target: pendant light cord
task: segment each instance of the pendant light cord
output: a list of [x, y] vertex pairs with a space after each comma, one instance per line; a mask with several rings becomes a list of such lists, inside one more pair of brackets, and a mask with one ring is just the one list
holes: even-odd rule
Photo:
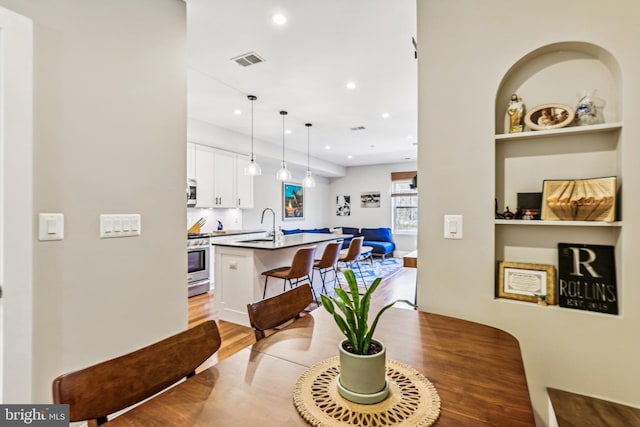
[[251, 161], [254, 161], [254, 101], [252, 98], [251, 103]]
[[307, 126], [308, 132], [308, 138], [307, 157], [307, 172], [311, 171], [310, 170], [310, 129], [311, 125], [310, 123], [306, 123], [305, 126]]
[[283, 137], [282, 152], [282, 161], [284, 164], [285, 160], [285, 116], [288, 114], [287, 111], [280, 111], [280, 113], [282, 116], [282, 129], [283, 129], [282, 133]]

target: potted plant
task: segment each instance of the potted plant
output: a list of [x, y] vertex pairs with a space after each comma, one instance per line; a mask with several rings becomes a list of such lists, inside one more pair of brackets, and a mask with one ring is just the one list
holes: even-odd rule
[[397, 302], [401, 301], [414, 306], [409, 300], [398, 300], [386, 305], [379, 310], [371, 324], [368, 323], [371, 296], [383, 279], [377, 278], [364, 294], [360, 296], [356, 279], [352, 270], [346, 268], [343, 272], [348, 285], [349, 293], [341, 288], [335, 288], [336, 297], [321, 294], [322, 305], [333, 317], [338, 327], [346, 338], [339, 344], [340, 362], [340, 373], [337, 379], [338, 392], [346, 399], [357, 403], [366, 404], [377, 403], [385, 399], [388, 393], [388, 382], [386, 378], [386, 349], [383, 343], [372, 338], [381, 315]]

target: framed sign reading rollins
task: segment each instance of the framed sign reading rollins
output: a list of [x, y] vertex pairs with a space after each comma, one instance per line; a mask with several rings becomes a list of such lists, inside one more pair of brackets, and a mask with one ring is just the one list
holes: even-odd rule
[[544, 296], [547, 304], [555, 305], [555, 299], [556, 271], [554, 265], [546, 265], [501, 261], [499, 264], [499, 270], [497, 288], [497, 296], [501, 298], [506, 298], [531, 302], [537, 302], [539, 296]]
[[304, 199], [303, 186], [300, 184], [284, 182], [283, 185], [283, 205], [282, 203], [283, 220], [300, 220], [304, 219]]

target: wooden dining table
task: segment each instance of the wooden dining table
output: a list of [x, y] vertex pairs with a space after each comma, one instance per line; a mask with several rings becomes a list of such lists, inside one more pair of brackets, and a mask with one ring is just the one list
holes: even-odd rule
[[[113, 419], [109, 424], [113, 426], [305, 426], [306, 422], [298, 413], [293, 401], [293, 391], [298, 377], [314, 364], [338, 354], [338, 345], [342, 337], [330, 315], [320, 307], [283, 329]], [[375, 337], [386, 344], [388, 358], [411, 366], [431, 381], [441, 398], [441, 412], [434, 426], [535, 426], [534, 418], [518, 341], [508, 333], [493, 327], [441, 315], [400, 308], [393, 308], [382, 314]]]

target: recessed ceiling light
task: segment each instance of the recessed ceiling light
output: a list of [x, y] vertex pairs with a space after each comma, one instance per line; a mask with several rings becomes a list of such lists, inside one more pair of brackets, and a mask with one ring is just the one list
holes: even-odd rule
[[417, 140], [416, 142], [412, 142], [413, 147], [414, 146], [417, 146], [418, 144]]
[[293, 132], [291, 130], [287, 129], [286, 131], [285, 129], [285, 134], [290, 134]]
[[286, 23], [287, 22], [287, 18], [284, 15], [280, 14], [274, 14], [272, 18], [273, 22], [278, 25], [282, 25]]
[[412, 140], [413, 138], [414, 137], [410, 135], [408, 136], [407, 137], [408, 140]]
[[233, 112], [233, 114], [237, 115], [241, 115], [242, 113], [242, 111], [238, 109], [234, 109]]
[[331, 148], [331, 146], [327, 145], [324, 146], [325, 150], [330, 150]]
[[356, 84], [353, 82], [349, 82], [346, 84], [346, 88], [348, 89], [352, 89], [351, 90], [356, 88]]
[[375, 148], [375, 145], [371, 144], [373, 145], [370, 145], [370, 148]]
[[383, 113], [381, 114], [383, 115], [381, 115], [383, 119], [386, 119], [390, 117], [389, 113], [385, 113], [387, 112]]
[[354, 157], [352, 155], [348, 155], [347, 157], [348, 159], [352, 159]]

